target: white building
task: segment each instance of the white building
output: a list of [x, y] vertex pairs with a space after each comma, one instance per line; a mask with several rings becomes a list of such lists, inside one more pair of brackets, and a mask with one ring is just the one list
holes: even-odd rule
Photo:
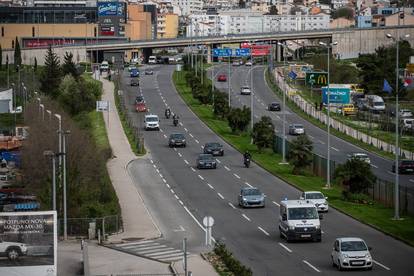
[[195, 14], [190, 16], [190, 23], [187, 27], [187, 34], [194, 36], [212, 36], [232, 34], [263, 33], [261, 32], [283, 32], [325, 29], [329, 28], [330, 16], [326, 14], [322, 13], [315, 15], [304, 15], [300, 14], [294, 15], [265, 15], [259, 12], [252, 12], [249, 10], [239, 10], [237, 11], [231, 11], [221, 12], [217, 15], [197, 15]]
[[171, 0], [172, 5], [176, 6], [179, 8], [180, 12], [181, 15], [186, 16], [193, 14], [198, 14], [202, 11], [203, 5], [203, 1], [201, 0]]
[[344, 6], [349, 4], [350, 1], [348, 0], [331, 0], [331, 4], [334, 9], [337, 9]]

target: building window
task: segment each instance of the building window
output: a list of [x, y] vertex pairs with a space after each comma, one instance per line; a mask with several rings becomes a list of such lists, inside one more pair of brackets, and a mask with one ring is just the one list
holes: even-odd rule
[[35, 27], [32, 27], [32, 37], [35, 37]]

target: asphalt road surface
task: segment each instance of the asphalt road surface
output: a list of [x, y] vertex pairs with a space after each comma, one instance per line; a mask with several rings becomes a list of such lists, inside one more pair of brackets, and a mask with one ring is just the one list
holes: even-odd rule
[[[142, 119], [133, 110], [133, 100], [137, 94], [142, 93], [151, 113], [158, 114], [161, 119], [161, 130], [144, 132], [147, 148], [150, 152], [152, 161], [163, 180], [153, 177], [155, 189], [146, 188], [143, 197], [156, 221], [163, 221], [166, 217], [177, 216], [184, 228], [189, 227], [188, 238], [192, 241], [189, 250], [195, 252], [202, 243], [201, 236], [194, 227], [202, 228], [201, 223], [203, 217], [210, 214], [215, 220], [213, 235], [216, 240], [223, 240], [236, 257], [244, 264], [252, 268], [254, 275], [299, 275], [320, 274], [331, 275], [339, 273], [331, 265], [330, 255], [335, 238], [343, 236], [355, 236], [363, 238], [373, 249], [372, 254], [375, 261], [373, 271], [359, 271], [354, 274], [387, 275], [410, 275], [414, 268], [412, 261], [414, 249], [363, 224], [333, 209], [321, 220], [323, 233], [321, 243], [306, 242], [288, 243], [279, 237], [278, 226], [279, 201], [283, 198], [296, 199], [301, 195], [299, 191], [254, 164], [248, 170], [242, 166], [242, 155], [219, 138], [191, 112], [177, 93], [172, 82], [172, 73], [175, 66], [154, 66], [154, 76], [141, 76], [141, 88], [129, 87], [128, 74], [124, 71], [123, 80], [123, 88], [129, 101], [129, 107], [136, 125], [142, 124]], [[214, 170], [198, 170], [195, 166], [195, 160], [205, 142], [218, 141], [224, 145], [225, 155], [218, 158], [218, 168]], [[246, 186], [256, 186], [266, 194], [266, 207], [261, 209], [242, 209], [237, 206], [237, 196], [240, 189]], [[174, 149], [168, 147], [168, 135], [174, 132], [185, 133], [187, 140], [187, 147]], [[171, 120], [164, 119], [164, 111], [167, 106], [180, 117], [180, 125], [174, 128]], [[172, 227], [165, 234], [175, 239]], [[152, 185], [150, 180], [146, 185]], [[140, 179], [139, 173], [135, 178]], [[164, 191], [159, 190], [163, 185]]]

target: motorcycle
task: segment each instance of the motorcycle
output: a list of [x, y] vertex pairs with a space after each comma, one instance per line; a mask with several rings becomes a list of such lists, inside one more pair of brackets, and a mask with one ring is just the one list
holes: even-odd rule
[[170, 118], [171, 112], [168, 108], [165, 112], [165, 116], [168, 120]]
[[173, 118], [173, 124], [176, 128], [178, 124], [178, 118]]
[[245, 157], [244, 160], [244, 166], [247, 168], [249, 168], [250, 164], [250, 157]]

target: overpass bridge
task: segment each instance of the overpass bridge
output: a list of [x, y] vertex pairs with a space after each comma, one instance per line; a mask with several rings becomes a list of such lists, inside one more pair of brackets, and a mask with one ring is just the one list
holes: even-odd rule
[[[187, 46], [193, 44], [206, 45], [209, 49], [223, 44], [234, 43], [239, 43], [249, 41], [269, 42], [276, 44], [276, 57], [280, 58], [281, 49], [276, 43], [293, 40], [326, 40], [338, 42], [338, 45], [333, 48], [332, 52], [341, 58], [352, 58], [356, 57], [360, 54], [374, 52], [379, 46], [392, 44], [392, 40], [386, 38], [386, 34], [390, 33], [395, 36], [398, 30], [400, 36], [409, 35], [408, 41], [414, 47], [414, 25], [406, 25], [404, 26], [377, 27], [375, 28], [357, 28], [335, 29], [315, 30], [292, 32], [279, 32], [265, 33], [243, 34], [229, 34], [224, 36], [202, 37], [189, 37], [170, 39], [160, 39], [150, 40], [128, 41], [121, 42], [117, 41], [94, 44], [87, 44], [56, 46], [54, 48], [55, 53], [62, 59], [66, 52], [72, 52], [77, 62], [85, 61], [89, 61], [95, 52], [119, 52], [130, 51], [140, 53], [156, 48], [177, 47]], [[44, 57], [47, 50], [43, 48], [27, 48], [22, 50], [23, 63], [29, 64], [35, 55], [40, 65], [44, 64]], [[9, 59], [13, 57], [13, 49], [8, 50], [3, 50], [3, 56], [9, 52]]]

